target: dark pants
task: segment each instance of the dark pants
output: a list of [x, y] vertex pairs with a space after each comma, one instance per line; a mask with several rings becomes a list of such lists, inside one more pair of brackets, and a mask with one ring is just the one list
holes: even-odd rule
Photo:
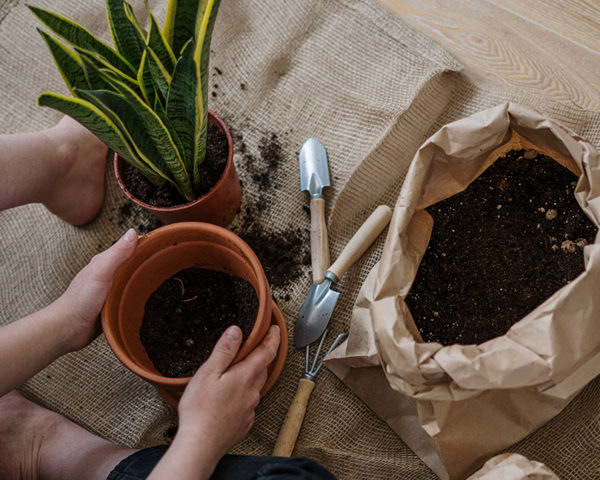
[[[264, 456], [253, 456], [225, 455], [218, 464], [211, 478], [213, 480], [335, 480], [334, 476], [319, 464], [309, 459], [301, 457], [288, 458]], [[120, 462], [109, 475], [107, 480], [141, 480], [146, 478], [167, 449], [167, 446], [157, 446], [138, 451]]]

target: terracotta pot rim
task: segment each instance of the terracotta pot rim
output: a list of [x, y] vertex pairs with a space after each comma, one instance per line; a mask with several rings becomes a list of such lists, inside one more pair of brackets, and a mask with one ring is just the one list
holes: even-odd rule
[[163, 212], [167, 213], [178, 212], [186, 209], [205, 201], [214, 195], [218, 188], [226, 179], [230, 170], [234, 168], [233, 159], [233, 141], [229, 130], [223, 119], [214, 112], [209, 109], [208, 114], [209, 121], [213, 121], [219, 129], [226, 137], [228, 147], [227, 160], [225, 168], [220, 178], [211, 188], [208, 192], [189, 202], [169, 207], [162, 207], [149, 204], [144, 202], [133, 195], [126, 186], [120, 173], [120, 166], [122, 162], [126, 162], [116, 152], [114, 155], [113, 166], [118, 185], [126, 196], [133, 202], [147, 210], [161, 213]]
[[[142, 244], [152, 241], [153, 238], [160, 237], [171, 232], [196, 230], [203, 231], [209, 231], [226, 239], [239, 248], [255, 273], [257, 278], [257, 295], [259, 299], [259, 309], [257, 313], [257, 319], [263, 318], [267, 309], [272, 306], [272, 299], [269, 285], [258, 257], [246, 242], [234, 233], [223, 227], [213, 224], [201, 222], [179, 222], [160, 227], [150, 232], [139, 239], [138, 249]], [[109, 325], [104, 308], [102, 316], [102, 324], [105, 337], [111, 349], [119, 360], [131, 371], [152, 384], [168, 388], [177, 387], [183, 388], [189, 381], [191, 377], [167, 377], [149, 370], [138, 364], [129, 354], [119, 337], [118, 328], [114, 331]], [[236, 359], [241, 359], [253, 350], [262, 340], [256, 332], [260, 330], [259, 322], [255, 322], [247, 338], [241, 346]], [[153, 255], [151, 254], [137, 266], [136, 270], [148, 260]], [[193, 242], [195, 240], [184, 240], [181, 244]], [[230, 249], [232, 253], [239, 255], [235, 251]]]

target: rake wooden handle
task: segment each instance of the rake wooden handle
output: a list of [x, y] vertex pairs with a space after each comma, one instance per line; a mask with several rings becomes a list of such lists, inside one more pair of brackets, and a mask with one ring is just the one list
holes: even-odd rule
[[358, 260], [388, 224], [392, 215], [392, 210], [386, 205], [379, 205], [349, 241], [335, 262], [329, 269], [339, 280], [353, 263]]
[[297, 438], [304, 419], [309, 399], [312, 392], [315, 386], [315, 382], [305, 378], [301, 378], [294, 398], [289, 408], [278, 436], [273, 452], [273, 456], [290, 457], [294, 449]]
[[325, 220], [324, 206], [325, 202], [323, 198], [315, 198], [310, 200], [311, 226], [311, 231], [310, 235], [313, 283], [317, 284], [322, 282], [326, 271], [330, 263], [330, 258], [328, 244], [328, 237]]

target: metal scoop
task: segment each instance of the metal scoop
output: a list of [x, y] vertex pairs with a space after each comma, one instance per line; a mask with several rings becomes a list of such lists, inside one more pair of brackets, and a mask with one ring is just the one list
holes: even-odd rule
[[388, 224], [393, 213], [387, 205], [378, 206], [350, 240], [334, 263], [325, 274], [325, 280], [321, 283], [313, 283], [302, 306], [297, 319], [294, 333], [295, 345], [299, 348], [309, 345], [318, 339], [324, 332], [337, 302], [340, 293], [332, 289], [333, 285], [339, 281], [343, 275], [362, 255]]
[[325, 220], [325, 201], [323, 197], [323, 188], [330, 186], [327, 152], [322, 144], [314, 138], [309, 138], [304, 143], [299, 153], [300, 185], [301, 191], [308, 191], [310, 196], [311, 230], [310, 238], [311, 242], [311, 251], [313, 282], [318, 283], [323, 281], [325, 272], [330, 263], [329, 254], [327, 232]]

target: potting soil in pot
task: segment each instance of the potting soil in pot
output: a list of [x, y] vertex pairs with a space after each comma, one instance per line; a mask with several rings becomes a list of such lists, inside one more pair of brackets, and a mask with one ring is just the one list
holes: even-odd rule
[[191, 376], [202, 363], [207, 359], [220, 336], [230, 325], [239, 325], [246, 339], [252, 329], [258, 312], [258, 298], [252, 285], [244, 279], [213, 270], [198, 268], [189, 268], [180, 271], [164, 282], [149, 298], [146, 304], [140, 332], [141, 341], [156, 369], [163, 375], [169, 377], [182, 377]]
[[577, 176], [550, 158], [530, 150], [516, 150], [497, 160], [462, 192], [426, 208], [434, 220], [432, 236], [406, 301], [424, 341], [435, 341], [444, 344], [477, 344], [503, 334], [515, 323], [584, 270], [582, 247], [594, 240], [596, 228], [583, 212], [574, 197]]
[[[208, 122], [206, 153], [205, 159], [199, 167], [200, 188], [195, 193], [199, 196], [206, 194], [218, 181], [222, 176], [227, 163], [228, 145], [226, 137], [213, 122]], [[175, 187], [168, 183], [158, 188], [152, 183], [135, 168], [126, 163], [122, 173], [124, 183], [133, 196], [147, 204], [160, 207], [171, 207], [187, 203], [185, 198], [181, 196]]]

